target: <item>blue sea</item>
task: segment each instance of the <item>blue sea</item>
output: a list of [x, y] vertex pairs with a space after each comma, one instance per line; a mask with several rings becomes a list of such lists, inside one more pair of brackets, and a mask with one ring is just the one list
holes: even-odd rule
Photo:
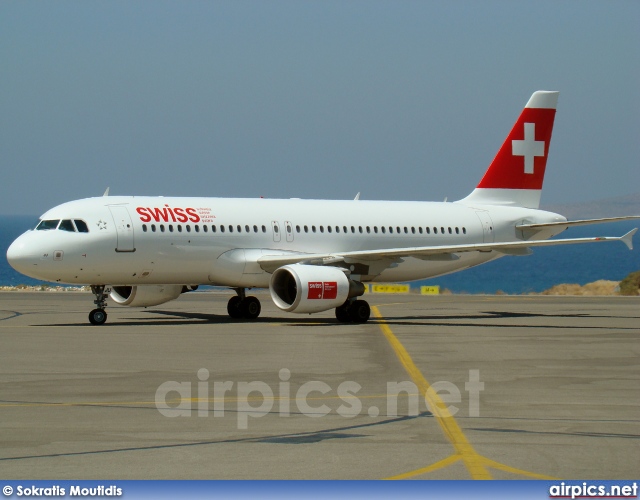
[[[429, 280], [414, 282], [411, 286], [430, 285], [438, 285], [455, 293], [483, 293], [492, 294], [499, 290], [511, 294], [521, 294], [531, 292], [541, 292], [559, 283], [577, 283], [581, 285], [601, 279], [619, 281], [632, 272], [640, 270], [640, 232], [635, 238], [636, 249], [630, 251], [620, 242], [557, 246], [535, 249], [533, 255], [523, 257], [507, 256], [492, 262], [461, 272]], [[14, 271], [6, 262], [6, 251], [12, 241], [25, 230], [35, 227], [38, 218], [34, 216], [0, 216], [0, 248], [2, 252], [0, 259], [0, 285], [38, 285], [44, 283], [27, 277]], [[576, 227], [562, 233], [562, 238], [596, 236], [620, 236], [638, 225], [638, 221], [610, 224]]]

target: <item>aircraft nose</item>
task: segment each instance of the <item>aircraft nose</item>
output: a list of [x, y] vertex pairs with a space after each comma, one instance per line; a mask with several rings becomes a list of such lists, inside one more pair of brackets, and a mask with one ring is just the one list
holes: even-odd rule
[[7, 260], [13, 269], [23, 274], [27, 274], [30, 268], [32, 268], [35, 260], [28, 250], [24, 234], [15, 240], [9, 247], [6, 254]]

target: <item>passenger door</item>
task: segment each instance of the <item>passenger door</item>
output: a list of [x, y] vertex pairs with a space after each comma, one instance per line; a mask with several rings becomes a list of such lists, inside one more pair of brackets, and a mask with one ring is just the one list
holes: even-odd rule
[[118, 252], [134, 252], [135, 250], [133, 225], [127, 207], [122, 205], [113, 205], [108, 207], [112, 215], [115, 225], [117, 233], [117, 243], [115, 251]]

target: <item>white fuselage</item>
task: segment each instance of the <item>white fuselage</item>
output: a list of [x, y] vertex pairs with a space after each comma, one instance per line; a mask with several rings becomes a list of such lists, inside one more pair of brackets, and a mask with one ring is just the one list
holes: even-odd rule
[[[77, 284], [143, 285], [148, 284], [205, 284], [235, 287], [268, 287], [270, 276], [256, 261], [261, 255], [305, 252], [310, 254], [427, 246], [523, 241], [526, 236], [514, 226], [524, 223], [563, 222], [565, 218], [557, 214], [526, 208], [456, 203], [373, 201], [239, 199], [215, 198], [106, 197], [73, 201], [57, 206], [44, 214], [40, 220], [83, 220], [89, 232], [57, 230], [31, 230], [19, 237], [8, 251], [13, 254], [12, 265], [28, 276], [53, 282]], [[408, 281], [428, 278], [465, 269], [505, 255], [495, 251], [462, 253], [450, 259], [404, 257], [390, 265], [360, 264], [350, 269], [352, 278], [361, 281]], [[565, 228], [556, 227], [535, 234], [535, 239], [547, 239]]]

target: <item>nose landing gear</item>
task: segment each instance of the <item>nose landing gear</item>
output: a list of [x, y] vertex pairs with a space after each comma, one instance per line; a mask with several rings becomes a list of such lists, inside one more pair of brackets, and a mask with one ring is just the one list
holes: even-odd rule
[[89, 322], [93, 325], [101, 325], [105, 323], [107, 319], [107, 312], [104, 310], [107, 304], [106, 300], [111, 292], [110, 288], [103, 285], [91, 285], [91, 290], [95, 297], [94, 303], [97, 308], [92, 310], [89, 314]]

